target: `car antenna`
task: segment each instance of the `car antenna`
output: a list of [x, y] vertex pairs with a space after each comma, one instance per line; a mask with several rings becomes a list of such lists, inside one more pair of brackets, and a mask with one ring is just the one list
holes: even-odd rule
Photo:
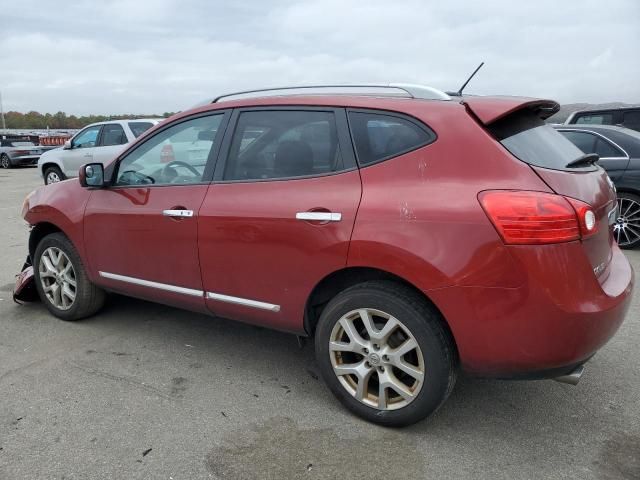
[[449, 95], [454, 96], [462, 96], [462, 93], [464, 89], [470, 81], [476, 74], [484, 64], [482, 61], [479, 65], [468, 78], [463, 84], [457, 92], [445, 92]]

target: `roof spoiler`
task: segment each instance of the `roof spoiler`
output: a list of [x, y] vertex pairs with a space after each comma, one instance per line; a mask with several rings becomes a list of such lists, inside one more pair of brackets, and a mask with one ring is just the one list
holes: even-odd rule
[[543, 121], [560, 110], [560, 105], [556, 102], [552, 100], [528, 98], [524, 97], [473, 97], [463, 97], [462, 103], [477, 117], [482, 124], [488, 125], [517, 111], [524, 109], [528, 109], [535, 113]]

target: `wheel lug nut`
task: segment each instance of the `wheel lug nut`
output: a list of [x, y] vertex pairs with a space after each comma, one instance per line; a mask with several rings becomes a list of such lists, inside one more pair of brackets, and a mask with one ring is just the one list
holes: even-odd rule
[[366, 360], [365, 365], [367, 368], [371, 368], [371, 364], [367, 361]]
[[373, 346], [374, 350], [378, 350], [379, 348], [378, 344], [374, 344]]
[[370, 353], [369, 352], [368, 348], [364, 348], [363, 352], [366, 354]]
[[383, 355], [382, 358], [385, 362], [388, 361], [389, 361], [389, 357], [387, 355]]
[[380, 372], [384, 372], [385, 370], [384, 366], [380, 366], [379, 369]]

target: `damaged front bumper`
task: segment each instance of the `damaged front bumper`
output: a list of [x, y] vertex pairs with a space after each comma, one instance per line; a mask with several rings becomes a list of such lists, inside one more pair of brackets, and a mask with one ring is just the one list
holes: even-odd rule
[[32, 302], [38, 300], [39, 296], [36, 287], [33, 268], [30, 257], [27, 257], [26, 261], [22, 268], [22, 270], [16, 277], [15, 285], [13, 291], [13, 300], [18, 303], [25, 302]]

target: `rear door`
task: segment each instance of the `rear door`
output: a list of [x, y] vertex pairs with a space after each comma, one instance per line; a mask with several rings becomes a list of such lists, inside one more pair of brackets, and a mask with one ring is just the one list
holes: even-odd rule
[[80, 132], [71, 139], [71, 147], [62, 151], [61, 162], [63, 167], [64, 173], [67, 177], [74, 177], [78, 175], [79, 168], [84, 164], [92, 162], [95, 149], [102, 126], [103, 125], [94, 125], [88, 127]]
[[214, 182], [209, 189], [198, 218], [199, 246], [203, 284], [209, 309], [216, 314], [289, 331], [302, 332], [306, 300], [313, 289], [324, 277], [346, 265], [349, 243], [361, 194], [361, 183], [348, 133], [345, 113], [342, 109], [324, 108], [273, 108], [244, 109], [234, 112], [229, 130], [222, 148], [226, 160], [217, 164]]

